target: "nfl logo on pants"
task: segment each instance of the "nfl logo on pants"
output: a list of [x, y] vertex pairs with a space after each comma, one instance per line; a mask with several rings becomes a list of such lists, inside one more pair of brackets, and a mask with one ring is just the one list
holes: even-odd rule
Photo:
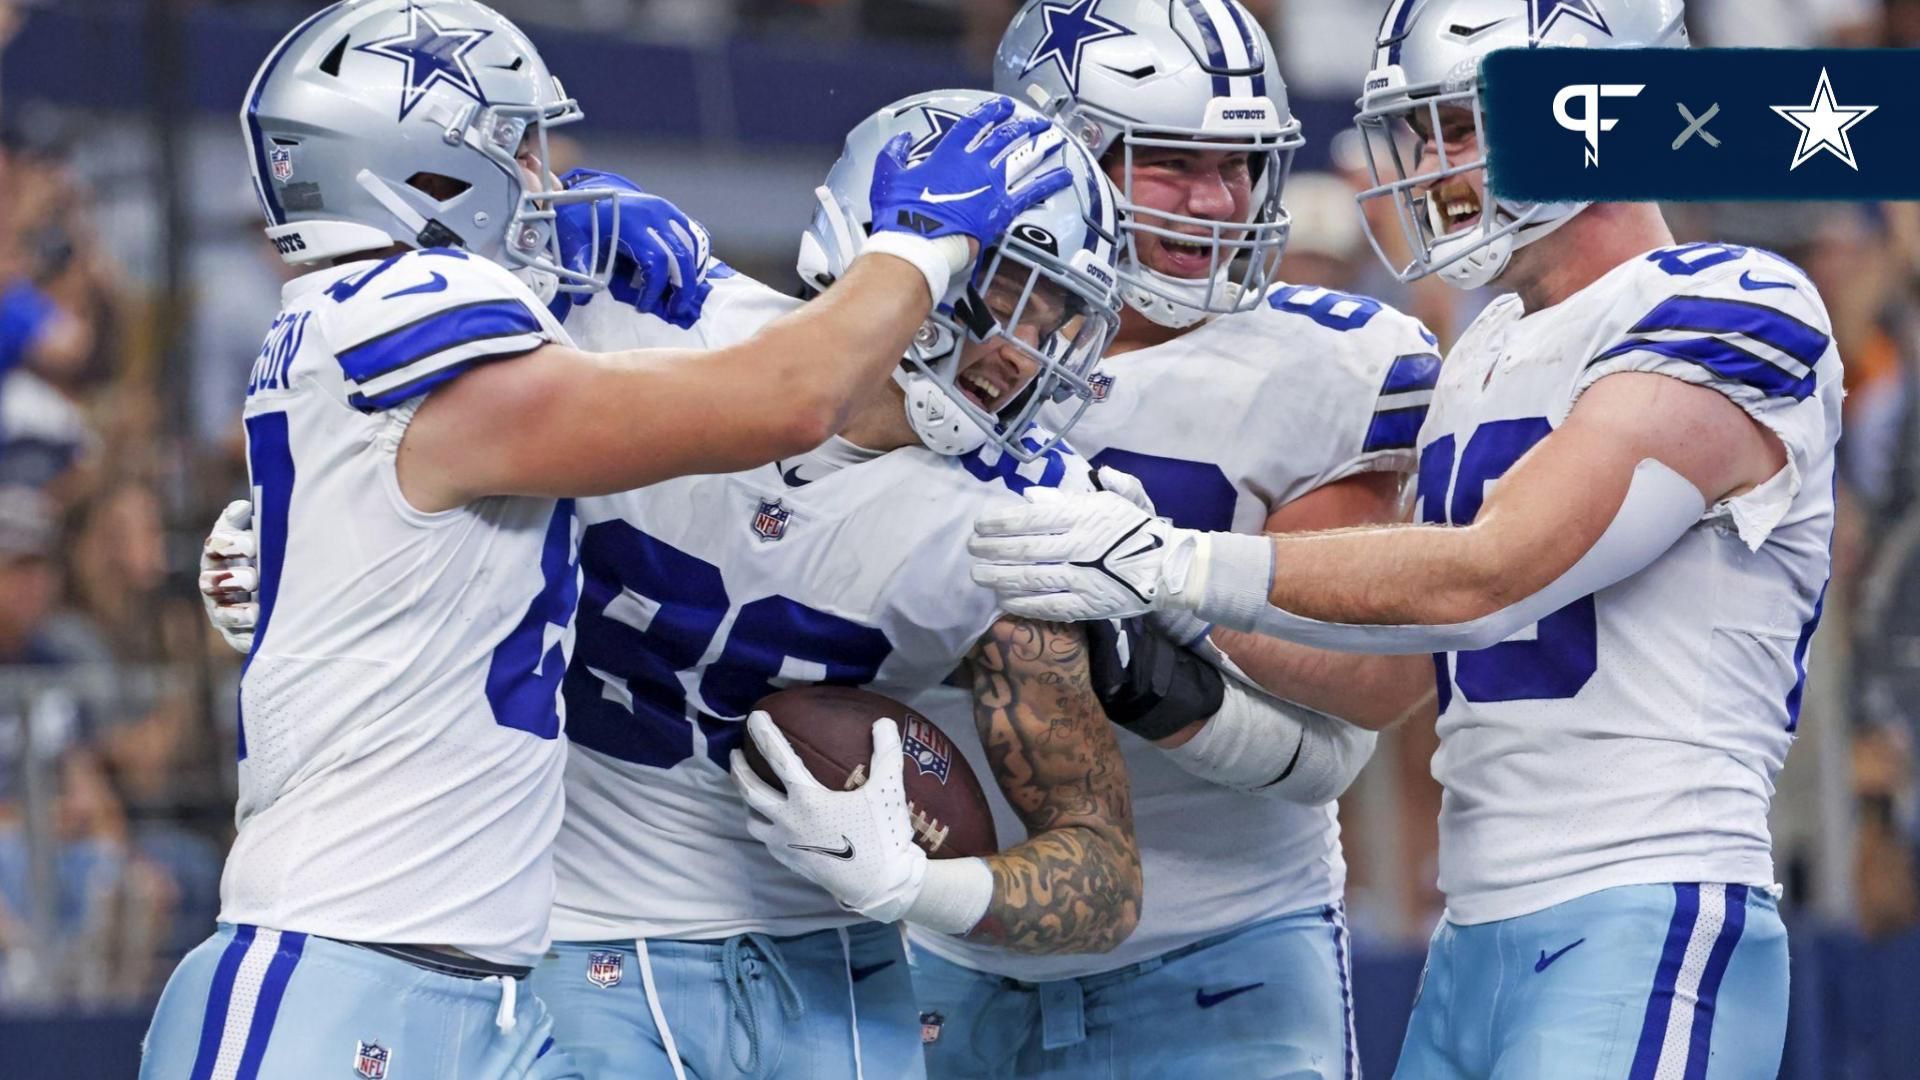
[[385, 1080], [391, 1055], [388, 1050], [377, 1043], [358, 1041], [355, 1062], [355, 1071], [367, 1080]]
[[619, 984], [622, 980], [624, 959], [622, 953], [611, 951], [594, 951], [589, 953], [587, 977], [591, 983], [603, 989], [609, 989]]

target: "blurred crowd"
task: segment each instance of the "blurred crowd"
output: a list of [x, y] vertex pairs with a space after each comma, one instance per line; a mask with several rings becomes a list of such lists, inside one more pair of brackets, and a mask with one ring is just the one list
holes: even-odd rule
[[[142, 1000], [215, 918], [220, 860], [231, 831], [234, 658], [205, 629], [193, 587], [197, 542], [220, 504], [245, 489], [236, 423], [242, 383], [272, 308], [280, 268], [256, 231], [189, 254], [190, 280], [232, 283], [170, 298], [153, 282], [130, 280], [101, 241], [96, 200], [63, 146], [0, 127], [0, 909], [0, 1002]], [[1678, 236], [1766, 246], [1805, 266], [1828, 298], [1849, 381], [1835, 568], [1802, 731], [1844, 758], [1841, 811], [1850, 821], [1848, 921], [1872, 936], [1920, 926], [1919, 815], [1913, 749], [1920, 740], [1920, 207], [1767, 205], [1674, 208]], [[983, 61], [1017, 0], [495, 0], [496, 7], [531, 24], [717, 41], [731, 34], [800, 31], [850, 42], [869, 34], [951, 43]], [[1353, 194], [1368, 184], [1366, 165], [1350, 132], [1309, 131], [1332, 151], [1329, 170], [1294, 175], [1286, 198], [1296, 223], [1283, 277], [1381, 297], [1415, 313], [1450, 343], [1486, 300], [1434, 285], [1402, 286], [1383, 270], [1354, 211]], [[1437, 909], [1431, 860], [1438, 793], [1427, 773], [1433, 732], [1403, 730], [1345, 810], [1356, 891], [1376, 890], [1377, 925], [1424, 928]], [[1691, 0], [1698, 40], [1715, 44], [1920, 44], [1920, 0]], [[1294, 95], [1350, 101], [1366, 52], [1325, 42], [1364, 42], [1375, 28], [1376, 4], [1337, 0], [1245, 0], [1272, 27]], [[728, 252], [724, 222], [714, 223], [722, 254], [784, 288], [790, 252]], [[1782, 878], [1794, 886], [1805, 862], [1834, 854], [1783, 827]], [[244, 0], [250, 14], [312, 9], [310, 0]], [[0, 51], [19, 12], [0, 0]], [[1390, 891], [1375, 870], [1403, 868]], [[1797, 757], [1788, 785], [1811, 768]]]

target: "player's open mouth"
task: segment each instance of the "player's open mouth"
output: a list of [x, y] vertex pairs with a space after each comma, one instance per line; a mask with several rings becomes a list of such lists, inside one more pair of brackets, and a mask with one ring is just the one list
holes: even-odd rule
[[1177, 240], [1164, 236], [1157, 237], [1162, 256], [1163, 271], [1177, 277], [1198, 278], [1206, 276], [1213, 270], [1213, 246], [1210, 239]]
[[1469, 183], [1450, 183], [1426, 194], [1427, 213], [1435, 236], [1445, 236], [1478, 223], [1482, 212], [1482, 205], [1479, 197]]
[[969, 371], [960, 375], [957, 382], [962, 392], [983, 409], [989, 412], [994, 412], [1005, 393], [1005, 388], [983, 373], [976, 371]]

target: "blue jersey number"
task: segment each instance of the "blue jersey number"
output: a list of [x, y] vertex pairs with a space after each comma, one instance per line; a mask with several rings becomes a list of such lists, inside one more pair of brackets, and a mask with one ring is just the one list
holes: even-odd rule
[[590, 527], [581, 546], [585, 581], [575, 661], [566, 678], [570, 739], [621, 760], [663, 768], [672, 767], [693, 754], [692, 723], [705, 734], [706, 754], [723, 769], [742, 736], [739, 720], [765, 695], [789, 683], [866, 684], [893, 650], [884, 632], [779, 596], [763, 597], [741, 605], [716, 660], [700, 668], [732, 605], [719, 568], [618, 520]]
[[[284, 411], [260, 413], [245, 420], [250, 480], [254, 493], [258, 583], [257, 600], [259, 607], [252, 648], [243, 666], [243, 674], [267, 637], [283, 575], [292, 491], [296, 474], [290, 447], [288, 416]], [[244, 760], [247, 755], [243, 710], [238, 721], [238, 758]]]
[[1142, 483], [1158, 512], [1180, 527], [1208, 531], [1231, 531], [1238, 492], [1220, 467], [1214, 464], [1176, 459], [1108, 447], [1092, 457], [1089, 463], [1096, 469], [1105, 465], [1132, 475]]
[[1305, 315], [1323, 327], [1340, 332], [1352, 331], [1365, 327], [1383, 308], [1379, 302], [1368, 297], [1334, 291], [1315, 286], [1296, 286], [1277, 288], [1267, 302], [1276, 310]]
[[[1457, 684], [1464, 697], [1473, 703], [1563, 699], [1575, 696], [1597, 670], [1597, 621], [1594, 599], [1589, 595], [1539, 620], [1535, 640], [1503, 642], [1482, 650], [1453, 654], [1454, 672], [1449, 680], [1446, 654], [1435, 654], [1440, 710], [1444, 713], [1450, 702], [1451, 684]], [[1455, 469], [1456, 441], [1452, 434], [1432, 442], [1422, 454], [1417, 484], [1422, 520], [1432, 524], [1468, 525], [1475, 520], [1483, 502], [1488, 484], [1504, 475], [1530, 449], [1552, 431], [1543, 417], [1483, 423], [1470, 437]]]
[[541, 558], [542, 586], [518, 623], [493, 653], [485, 686], [486, 697], [497, 724], [526, 731], [542, 739], [555, 739], [559, 733], [558, 695], [567, 662], [561, 639], [577, 605], [579, 577], [573, 547], [574, 510], [572, 500], [558, 501], [544, 539]]

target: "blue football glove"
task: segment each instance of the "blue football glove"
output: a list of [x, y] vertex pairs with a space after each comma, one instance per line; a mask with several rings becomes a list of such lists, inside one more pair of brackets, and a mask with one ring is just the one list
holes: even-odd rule
[[909, 165], [907, 157], [914, 138], [905, 132], [887, 144], [876, 162], [870, 194], [874, 233], [900, 232], [932, 239], [958, 234], [976, 242], [982, 251], [997, 242], [1017, 216], [1071, 184], [1071, 174], [1062, 164], [1042, 170], [1041, 165], [1061, 151], [1065, 138], [1059, 130], [1042, 118], [1007, 121], [1015, 113], [1012, 99], [996, 96], [953, 125], [923, 161]]
[[[571, 203], [557, 207], [555, 229], [562, 261], [568, 268], [587, 273], [604, 260], [609, 242], [613, 245], [614, 266], [608, 292], [618, 301], [687, 330], [698, 320], [715, 276], [726, 276], [728, 268], [712, 256], [708, 231], [666, 199], [647, 194], [623, 176], [594, 170], [576, 169], [560, 178], [567, 189], [592, 188], [619, 192], [618, 234], [614, 235], [614, 208], [609, 202]], [[589, 304], [591, 296], [575, 296], [572, 303]], [[594, 246], [596, 216], [598, 220], [598, 249]]]

